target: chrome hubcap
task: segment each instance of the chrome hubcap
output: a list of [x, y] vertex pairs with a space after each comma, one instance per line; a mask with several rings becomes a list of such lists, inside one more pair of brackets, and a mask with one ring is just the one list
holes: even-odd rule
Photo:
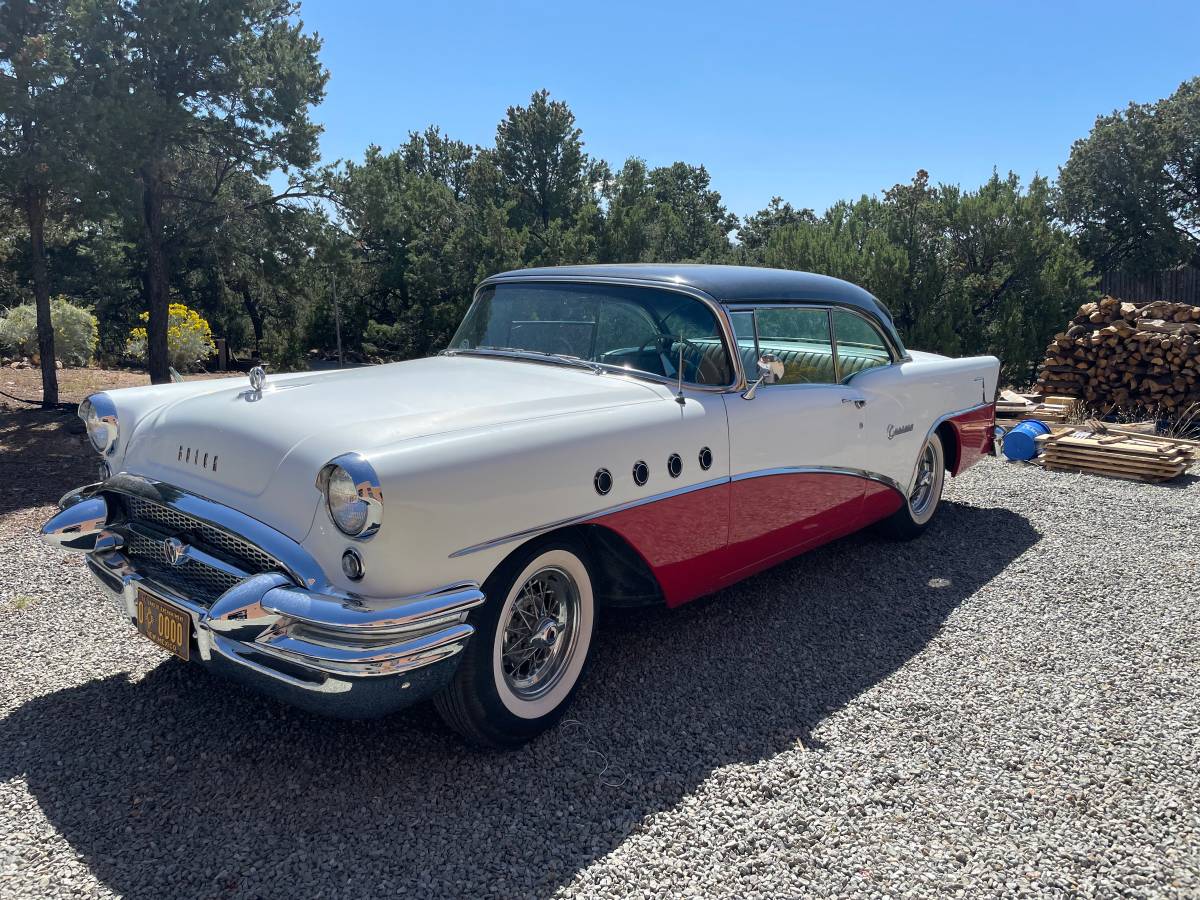
[[578, 633], [580, 602], [578, 586], [568, 573], [556, 567], [547, 567], [533, 574], [522, 586], [504, 625], [502, 653], [502, 669], [506, 684], [520, 699], [533, 700], [549, 691], [561, 678], [572, 657]]
[[933, 499], [937, 460], [936, 454], [932, 444], [926, 444], [921, 457], [914, 486], [910, 494], [910, 508], [914, 514], [920, 515], [926, 511]]

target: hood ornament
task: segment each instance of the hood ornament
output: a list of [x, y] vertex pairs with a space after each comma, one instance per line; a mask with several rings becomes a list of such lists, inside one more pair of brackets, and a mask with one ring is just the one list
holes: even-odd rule
[[256, 392], [262, 392], [266, 379], [266, 373], [263, 367], [259, 366], [255, 366], [249, 370], [249, 379], [252, 390]]

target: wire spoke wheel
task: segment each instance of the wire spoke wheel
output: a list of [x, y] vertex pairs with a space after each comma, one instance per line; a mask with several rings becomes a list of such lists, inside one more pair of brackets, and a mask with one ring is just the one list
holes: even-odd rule
[[934, 446], [929, 442], [923, 450], [918, 467], [916, 478], [909, 499], [910, 507], [914, 515], [919, 516], [925, 513], [934, 497], [937, 468], [939, 462]]
[[534, 700], [551, 690], [558, 682], [571, 661], [578, 638], [580, 611], [580, 590], [574, 579], [561, 568], [550, 566], [539, 570], [529, 577], [522, 586], [507, 618], [502, 624], [503, 634], [501, 665], [506, 685], [521, 700]]

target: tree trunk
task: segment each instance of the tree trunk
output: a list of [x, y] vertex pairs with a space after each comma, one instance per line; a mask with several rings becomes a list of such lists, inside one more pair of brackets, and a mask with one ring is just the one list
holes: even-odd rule
[[44, 191], [30, 187], [26, 189], [25, 208], [30, 236], [38, 347], [42, 377], [42, 404], [44, 409], [56, 406], [58, 402], [58, 388], [53, 328], [51, 315], [49, 283], [44, 238], [47, 199]]
[[242, 280], [239, 285], [239, 292], [242, 298], [244, 307], [251, 321], [254, 335], [255, 348], [254, 353], [255, 359], [261, 359], [261, 345], [264, 335], [264, 325], [262, 313], [250, 290], [247, 280]]
[[163, 245], [163, 226], [162, 215], [164, 187], [161, 176], [161, 169], [156, 161], [141, 167], [143, 194], [143, 226], [147, 252], [147, 265], [145, 282], [149, 316], [147, 328], [147, 351], [149, 372], [152, 384], [171, 382], [167, 339], [169, 315], [169, 302], [168, 269], [165, 249]]

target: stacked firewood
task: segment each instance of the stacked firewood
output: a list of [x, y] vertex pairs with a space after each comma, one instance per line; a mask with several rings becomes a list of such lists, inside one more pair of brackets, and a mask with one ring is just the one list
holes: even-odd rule
[[1046, 393], [1078, 397], [1091, 405], [1105, 407], [1154, 407], [1170, 412], [1200, 401], [1200, 306], [1164, 301], [1136, 304], [1105, 296], [1097, 302], [1083, 305], [1066, 330], [1055, 335], [1048, 348], [1037, 385]]

